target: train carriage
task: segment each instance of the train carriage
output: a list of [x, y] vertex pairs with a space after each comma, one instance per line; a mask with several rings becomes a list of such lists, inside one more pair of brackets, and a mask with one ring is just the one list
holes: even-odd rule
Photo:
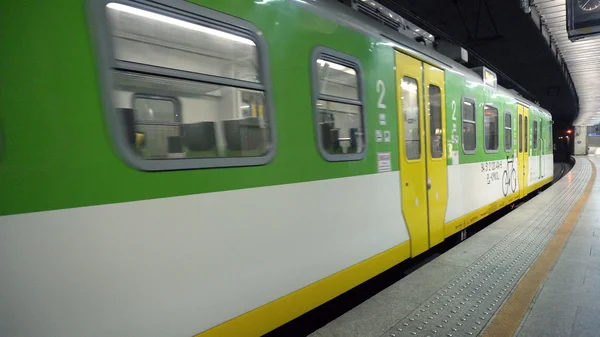
[[334, 1], [273, 1], [59, 0], [49, 4], [1, 3], [0, 42], [3, 52], [0, 74], [4, 84], [0, 97], [0, 336], [252, 336], [264, 334], [401, 262], [421, 254], [484, 217], [550, 183], [553, 175], [551, 114], [498, 84], [492, 71], [482, 68], [474, 71]]

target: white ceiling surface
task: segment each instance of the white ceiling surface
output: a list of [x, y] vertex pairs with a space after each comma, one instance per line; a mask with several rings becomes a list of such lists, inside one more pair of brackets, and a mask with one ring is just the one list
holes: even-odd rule
[[539, 13], [543, 23], [547, 28], [552, 40], [553, 39], [558, 51], [563, 57], [571, 74], [579, 99], [580, 111], [573, 125], [594, 125], [600, 123], [600, 36], [590, 37], [572, 43], [568, 38], [566, 28], [566, 9], [565, 0], [534, 0], [533, 2]]

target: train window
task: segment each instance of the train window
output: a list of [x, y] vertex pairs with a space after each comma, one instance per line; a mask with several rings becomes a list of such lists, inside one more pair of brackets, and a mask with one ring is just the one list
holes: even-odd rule
[[429, 90], [429, 116], [430, 120], [431, 154], [431, 158], [440, 158], [443, 156], [442, 133], [442, 120], [441, 111], [442, 105], [441, 98], [441, 91], [439, 87], [434, 85], [429, 85], [428, 92]]
[[484, 109], [484, 147], [486, 152], [494, 152], [498, 150], [499, 146], [499, 123], [498, 110], [494, 107], [486, 105]]
[[543, 149], [543, 147], [545, 143], [543, 131], [544, 124], [542, 119], [540, 119], [538, 126], [539, 144], [538, 146], [540, 150], [540, 153]]
[[538, 146], [538, 122], [534, 120], [533, 123], [532, 143], [532, 150], [537, 150]]
[[313, 87], [315, 100], [316, 122], [318, 144], [321, 154], [326, 160], [333, 161], [362, 160], [366, 153], [366, 143], [363, 98], [359, 63], [354, 57], [318, 46], [313, 54]]
[[548, 145], [548, 151], [551, 153], [553, 150], [553, 140], [554, 142], [553, 136], [553, 132], [552, 125], [549, 125], [548, 128], [549, 135], [548, 140], [549, 138]]
[[[111, 57], [104, 65], [112, 68], [107, 83], [112, 83], [110, 100], [114, 109], [111, 119], [117, 131], [115, 136], [121, 145], [121, 150], [130, 164], [144, 170], [162, 170], [257, 165], [268, 163], [274, 155], [274, 132], [271, 121], [272, 112], [265, 75], [266, 62], [262, 56], [266, 50], [255, 29], [243, 21], [222, 15], [217, 16], [210, 10], [194, 6], [186, 7], [186, 17], [176, 7], [154, 7], [147, 5], [93, 2], [94, 6], [100, 6], [106, 13], [106, 21], [98, 24], [108, 30], [111, 40], [105, 47], [113, 48], [104, 54]], [[223, 22], [203, 21], [204, 17], [217, 17]]]
[[462, 142], [463, 146], [463, 150], [466, 154], [470, 154], [475, 153], [476, 147], [476, 106], [475, 101], [464, 97], [462, 107], [462, 129], [463, 127], [462, 135], [463, 137]]
[[506, 152], [508, 152], [512, 150], [512, 116], [511, 112], [507, 111], [505, 111], [504, 118], [504, 147]]
[[421, 158], [420, 125], [419, 97], [418, 88], [418, 83], [415, 79], [404, 76], [401, 82], [404, 123], [404, 134], [405, 152], [407, 160], [417, 160]]
[[528, 122], [528, 118], [526, 115], [524, 118], [524, 152], [526, 152], [527, 154], [529, 147], [529, 137]]

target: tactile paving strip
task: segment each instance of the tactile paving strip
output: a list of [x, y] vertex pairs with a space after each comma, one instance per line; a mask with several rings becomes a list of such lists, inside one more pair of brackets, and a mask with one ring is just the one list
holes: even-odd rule
[[487, 324], [511, 293], [514, 288], [540, 254], [564, 220], [568, 212], [583, 191], [591, 175], [591, 166], [582, 165], [574, 181], [567, 186], [550, 202], [531, 216], [512, 232], [420, 306], [383, 335], [392, 337], [409, 336], [460, 336], [479, 335]]

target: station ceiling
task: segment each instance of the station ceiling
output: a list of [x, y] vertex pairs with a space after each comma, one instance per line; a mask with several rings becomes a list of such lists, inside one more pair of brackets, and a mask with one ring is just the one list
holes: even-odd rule
[[[567, 126], [572, 124], [578, 113], [577, 97], [572, 92], [559, 63], [540, 31], [529, 15], [520, 8], [519, 1], [493, 0], [377, 0], [383, 5], [412, 21], [435, 35], [444, 34], [456, 42], [491, 64], [502, 72], [498, 77], [499, 85], [519, 91], [527, 98], [538, 102], [551, 113], [557, 126]], [[563, 0], [540, 0], [536, 3], [551, 1], [565, 1]]]
[[[573, 42], [568, 39], [566, 28], [566, 9], [565, 0], [534, 0], [533, 2], [540, 14], [541, 19], [548, 29], [549, 35], [553, 38], [566, 62], [571, 73], [579, 98], [579, 115], [575, 123], [579, 125], [591, 125], [600, 123], [600, 92], [597, 85], [600, 84], [600, 37], [598, 36], [587, 38]], [[585, 5], [596, 6], [598, 1], [588, 1], [578, 0], [579, 4]]]

